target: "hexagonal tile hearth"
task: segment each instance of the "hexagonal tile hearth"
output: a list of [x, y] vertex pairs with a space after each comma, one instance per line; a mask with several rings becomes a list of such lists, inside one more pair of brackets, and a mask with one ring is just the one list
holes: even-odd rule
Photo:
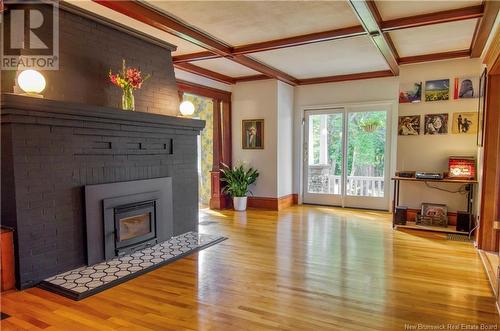
[[79, 268], [48, 278], [39, 284], [39, 287], [68, 297], [77, 300], [79, 300], [119, 284], [125, 281], [178, 259], [199, 250], [203, 249], [227, 239], [227, 238], [217, 235], [200, 234], [195, 232], [188, 232], [156, 245], [139, 251], [91, 266], [87, 266]]

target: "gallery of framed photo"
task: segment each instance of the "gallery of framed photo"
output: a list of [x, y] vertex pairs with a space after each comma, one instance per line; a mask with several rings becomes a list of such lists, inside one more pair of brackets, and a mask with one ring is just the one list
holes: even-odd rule
[[242, 120], [242, 149], [264, 149], [264, 119], [251, 119], [249, 120]]
[[452, 130], [452, 134], [477, 134], [477, 126], [478, 112], [457, 112], [453, 113]]
[[482, 147], [484, 143], [484, 124], [486, 107], [487, 75], [487, 71], [485, 68], [480, 78], [479, 87], [479, 91], [478, 112], [477, 145]]
[[398, 123], [398, 135], [403, 136], [419, 135], [420, 133], [420, 120], [421, 116], [419, 115], [411, 115], [407, 116], [399, 116]]
[[425, 82], [425, 101], [434, 101], [449, 100], [449, 79], [441, 79], [439, 80], [431, 80]]
[[448, 113], [443, 113], [441, 114], [426, 114], [424, 120], [424, 135], [429, 135], [448, 134]]
[[405, 84], [401, 84], [400, 88], [399, 97], [399, 103], [416, 103], [421, 102], [422, 88], [422, 82], [414, 82], [416, 83]]

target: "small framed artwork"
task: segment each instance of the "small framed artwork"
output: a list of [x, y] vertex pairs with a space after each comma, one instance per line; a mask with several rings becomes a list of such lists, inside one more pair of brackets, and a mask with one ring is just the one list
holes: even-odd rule
[[421, 116], [419, 115], [411, 115], [407, 116], [399, 116], [398, 123], [398, 135], [403, 136], [419, 135], [420, 133], [420, 120]]
[[421, 210], [421, 214], [423, 217], [442, 218], [447, 218], [447, 206], [443, 204], [427, 203], [422, 203]]
[[454, 83], [454, 91], [453, 98], [458, 99], [477, 98], [479, 94], [479, 79], [476, 77], [465, 77], [461, 78], [455, 78]]
[[264, 119], [253, 119], [249, 120], [242, 120], [242, 149], [264, 149]]
[[448, 113], [443, 113], [441, 114], [426, 114], [424, 120], [424, 135], [429, 135], [448, 134]]
[[443, 79], [437, 80], [426, 81], [425, 86], [425, 101], [434, 101], [449, 100], [449, 79]]
[[422, 86], [422, 82], [416, 82], [412, 84], [403, 84], [400, 86], [399, 99], [399, 103], [416, 103], [421, 102]]
[[486, 107], [486, 101], [487, 71], [485, 68], [480, 78], [479, 86], [478, 118], [477, 141], [477, 146], [482, 147], [484, 143], [484, 127]]
[[452, 132], [454, 134], [477, 134], [477, 126], [478, 112], [457, 112], [453, 113]]

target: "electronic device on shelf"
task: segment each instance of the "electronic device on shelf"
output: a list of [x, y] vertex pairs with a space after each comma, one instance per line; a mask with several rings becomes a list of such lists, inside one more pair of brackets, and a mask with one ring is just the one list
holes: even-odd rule
[[407, 221], [407, 217], [408, 207], [406, 206], [397, 206], [395, 209], [394, 220], [394, 224], [399, 225], [406, 225]]
[[472, 221], [472, 216], [469, 212], [465, 211], [457, 211], [457, 221], [456, 230], [459, 231], [463, 232], [467, 232], [469, 233], [472, 229], [473, 228]]
[[415, 178], [415, 171], [397, 171], [396, 174], [397, 177], [408, 178]]
[[415, 177], [417, 179], [426, 179], [439, 180], [443, 179], [443, 175], [442, 173], [426, 172], [416, 172]]
[[448, 173], [449, 178], [462, 179], [474, 179], [476, 171], [476, 163], [474, 157], [464, 156], [450, 156], [448, 164], [449, 168], [449, 175]]

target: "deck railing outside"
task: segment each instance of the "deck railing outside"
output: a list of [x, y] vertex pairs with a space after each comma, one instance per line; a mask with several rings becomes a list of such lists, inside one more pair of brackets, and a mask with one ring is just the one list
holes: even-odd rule
[[[384, 177], [362, 176], [347, 176], [346, 195], [357, 196], [384, 197], [384, 187], [385, 189]], [[309, 178], [309, 192], [312, 193], [335, 194], [340, 194], [342, 181], [340, 175], [311, 175]]]

